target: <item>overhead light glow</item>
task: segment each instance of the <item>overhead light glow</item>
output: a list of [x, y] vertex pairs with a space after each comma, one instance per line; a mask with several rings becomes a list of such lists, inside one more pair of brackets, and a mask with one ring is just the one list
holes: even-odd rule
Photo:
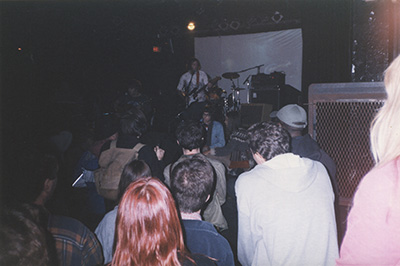
[[194, 22], [190, 22], [187, 27], [190, 31], [193, 31], [195, 29], [195, 25]]

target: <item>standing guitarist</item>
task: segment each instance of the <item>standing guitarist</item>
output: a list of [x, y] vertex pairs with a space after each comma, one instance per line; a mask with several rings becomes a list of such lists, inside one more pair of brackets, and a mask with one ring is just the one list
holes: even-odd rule
[[195, 58], [191, 58], [188, 62], [187, 66], [188, 72], [184, 73], [181, 77], [177, 88], [180, 93], [185, 97], [187, 109], [183, 112], [182, 117], [184, 119], [190, 119], [198, 121], [201, 119], [204, 108], [206, 104], [206, 97], [205, 90], [211, 87], [213, 85], [209, 81], [206, 73], [200, 70], [201, 66], [199, 60]]

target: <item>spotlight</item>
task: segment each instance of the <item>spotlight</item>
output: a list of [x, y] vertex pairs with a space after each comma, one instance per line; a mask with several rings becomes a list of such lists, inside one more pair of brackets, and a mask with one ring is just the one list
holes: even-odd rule
[[17, 48], [18, 51], [22, 51], [22, 48], [20, 47]]
[[193, 31], [195, 28], [195, 23], [193, 22], [189, 22], [188, 27], [187, 25], [188, 30]]

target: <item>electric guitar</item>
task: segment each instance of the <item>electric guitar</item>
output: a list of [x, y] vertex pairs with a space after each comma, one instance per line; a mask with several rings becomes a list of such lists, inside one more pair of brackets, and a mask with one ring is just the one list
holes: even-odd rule
[[[198, 94], [206, 89], [209, 83], [210, 84], [215, 85], [216, 82], [222, 79], [220, 78], [222, 77], [218, 76], [210, 80], [209, 81], [207, 84], [201, 87], [197, 88], [193, 88], [191, 92], [190, 92], [185, 95], [186, 99], [186, 105], [187, 107], [192, 104], [196, 102], [198, 102], [197, 95], [198, 97]], [[191, 95], [193, 97], [194, 101], [193, 101], [189, 104], [190, 99]]]

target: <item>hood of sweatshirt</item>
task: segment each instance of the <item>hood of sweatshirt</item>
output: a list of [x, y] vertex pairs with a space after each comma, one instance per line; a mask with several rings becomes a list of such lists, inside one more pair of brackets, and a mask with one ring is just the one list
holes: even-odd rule
[[285, 191], [292, 192], [300, 192], [306, 190], [316, 179], [318, 174], [320, 174], [322, 165], [320, 166], [318, 162], [305, 158], [301, 158], [301, 157], [292, 153], [288, 153], [279, 155], [264, 163], [256, 166], [255, 171], [257, 167], [258, 168], [263, 168], [268, 171], [262, 173], [269, 175], [265, 176], [266, 180], [281, 189]]

